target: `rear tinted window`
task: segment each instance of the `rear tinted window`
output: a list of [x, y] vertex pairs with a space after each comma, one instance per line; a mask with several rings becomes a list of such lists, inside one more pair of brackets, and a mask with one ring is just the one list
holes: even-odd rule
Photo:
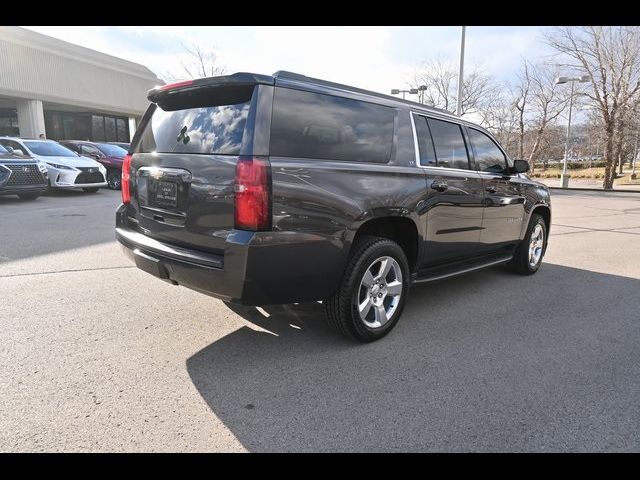
[[436, 166], [437, 164], [432, 140], [426, 118], [422, 116], [414, 115], [414, 123], [416, 130], [418, 141], [420, 160], [420, 164], [423, 166]]
[[319, 94], [278, 87], [275, 92], [270, 143], [270, 152], [272, 156], [311, 158], [334, 160], [384, 163], [389, 161], [393, 142], [395, 112], [392, 108], [330, 95]]
[[244, 132], [250, 108], [253, 87], [240, 89], [234, 88], [218, 88], [185, 94], [169, 99], [164, 103], [160, 102], [144, 129], [137, 151], [144, 152], [212, 154], [239, 155]]
[[437, 165], [441, 167], [461, 169], [469, 169], [469, 162], [465, 143], [461, 128], [458, 124], [429, 118], [428, 121], [434, 144], [437, 158]]

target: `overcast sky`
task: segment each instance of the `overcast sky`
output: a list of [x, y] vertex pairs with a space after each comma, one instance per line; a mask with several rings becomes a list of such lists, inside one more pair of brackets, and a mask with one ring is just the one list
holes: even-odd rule
[[[161, 77], [169, 73], [179, 76], [183, 74], [179, 59], [185, 53], [182, 44], [190, 45], [195, 43], [206, 49], [215, 48], [221, 62], [229, 73], [240, 71], [270, 74], [278, 70], [286, 70], [386, 93], [392, 88], [405, 88], [411, 73], [421, 62], [436, 59], [458, 63], [461, 27], [196, 27], [131, 27], [30, 26], [26, 28], [145, 65]], [[514, 77], [523, 57], [536, 61], [548, 55], [549, 51], [542, 40], [543, 27], [472, 27], [467, 27], [466, 44], [466, 65], [479, 65], [488, 73], [503, 81]]]

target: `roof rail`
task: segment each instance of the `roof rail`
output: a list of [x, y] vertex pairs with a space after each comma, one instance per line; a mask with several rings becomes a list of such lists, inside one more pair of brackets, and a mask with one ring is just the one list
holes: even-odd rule
[[441, 113], [461, 119], [453, 113], [447, 110], [435, 107], [385, 94], [360, 88], [307, 76], [302, 74], [283, 70], [279, 70], [272, 75], [276, 79], [284, 79], [311, 83], [340, 89], [387, 99], [388, 100], [392, 100], [424, 109]]

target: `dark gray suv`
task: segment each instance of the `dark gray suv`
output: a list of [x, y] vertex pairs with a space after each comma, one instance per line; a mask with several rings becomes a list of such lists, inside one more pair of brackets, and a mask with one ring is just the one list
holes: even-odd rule
[[138, 267], [170, 283], [183, 285], [229, 302], [257, 305], [323, 300], [329, 321], [344, 333], [361, 341], [372, 341], [386, 335], [399, 320], [411, 284], [431, 281], [499, 264], [507, 264], [518, 273], [533, 274], [539, 269], [547, 244], [551, 217], [549, 189], [525, 176], [528, 163], [510, 159], [485, 129], [438, 109], [355, 88], [280, 71], [272, 76], [244, 73], [168, 84], [148, 92], [149, 105], [123, 164], [122, 191], [123, 203], [117, 211], [116, 235]]

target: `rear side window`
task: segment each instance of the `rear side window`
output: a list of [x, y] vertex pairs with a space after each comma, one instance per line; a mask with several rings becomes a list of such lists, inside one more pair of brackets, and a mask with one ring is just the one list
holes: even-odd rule
[[437, 166], [433, 143], [430, 131], [425, 117], [417, 115], [414, 115], [414, 120], [418, 142], [420, 161], [420, 165], [425, 166]]
[[503, 173], [507, 165], [505, 155], [494, 141], [487, 135], [470, 127], [468, 130], [471, 143], [473, 146], [475, 154], [476, 166], [479, 171], [498, 173]]
[[283, 88], [276, 88], [273, 109], [270, 144], [270, 154], [275, 156], [363, 162], [386, 163], [390, 159], [393, 142], [395, 110], [385, 106], [329, 95], [319, 94]]
[[466, 146], [460, 125], [453, 123], [429, 118], [428, 122], [431, 132], [435, 148], [438, 165], [440, 167], [462, 169], [469, 169], [469, 163]]
[[204, 89], [192, 93], [176, 94], [160, 102], [144, 128], [137, 151], [144, 152], [239, 155], [250, 108], [253, 90], [252, 86], [239, 88], [220, 88]]

